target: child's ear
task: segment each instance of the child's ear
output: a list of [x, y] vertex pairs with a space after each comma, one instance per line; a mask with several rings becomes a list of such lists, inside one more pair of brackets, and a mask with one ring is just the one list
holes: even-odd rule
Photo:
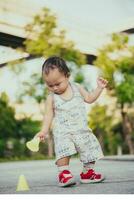
[[68, 79], [70, 76], [70, 72], [68, 72], [66, 76], [67, 76]]

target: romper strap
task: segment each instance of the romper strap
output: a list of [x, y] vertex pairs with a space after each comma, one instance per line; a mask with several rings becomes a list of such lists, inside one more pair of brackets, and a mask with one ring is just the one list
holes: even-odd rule
[[75, 96], [79, 96], [83, 98], [79, 90], [78, 85], [76, 82], [72, 82], [70, 83], [73, 89], [73, 91], [75, 95]]

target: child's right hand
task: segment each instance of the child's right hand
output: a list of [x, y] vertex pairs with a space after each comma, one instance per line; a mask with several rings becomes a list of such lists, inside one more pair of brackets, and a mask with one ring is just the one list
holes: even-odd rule
[[40, 141], [44, 141], [46, 137], [46, 134], [42, 131], [41, 131], [37, 133], [35, 137], [39, 137], [40, 139]]

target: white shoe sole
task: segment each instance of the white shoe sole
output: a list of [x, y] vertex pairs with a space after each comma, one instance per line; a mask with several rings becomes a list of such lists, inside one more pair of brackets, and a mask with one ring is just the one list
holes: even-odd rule
[[102, 177], [102, 178], [98, 180], [96, 179], [97, 180], [84, 179], [80, 179], [80, 182], [86, 184], [94, 183], [98, 183], [104, 181], [105, 177]]
[[76, 183], [74, 179], [75, 178], [71, 178], [67, 183], [59, 183], [59, 186], [62, 187], [67, 187], [75, 185]]

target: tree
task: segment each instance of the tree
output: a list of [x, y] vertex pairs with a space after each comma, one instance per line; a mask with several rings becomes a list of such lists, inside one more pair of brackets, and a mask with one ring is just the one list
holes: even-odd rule
[[57, 24], [57, 20], [56, 15], [51, 12], [49, 8], [44, 8], [39, 14], [35, 16], [33, 22], [30, 24], [26, 26], [27, 36], [27, 38], [25, 42], [24, 42], [26, 50], [29, 53], [36, 56], [42, 56], [46, 58], [50, 56], [55, 55], [59, 56], [63, 58], [67, 61], [71, 61], [75, 63], [79, 66], [80, 66], [86, 62], [85, 57], [80, 51], [75, 49], [75, 46], [73, 42], [66, 39], [65, 30], [58, 30]]
[[1, 92], [0, 101], [0, 156], [4, 156], [7, 149], [7, 142], [9, 139], [9, 138], [13, 137], [13, 135], [16, 129], [16, 123], [15, 116], [14, 118], [15, 113], [14, 109], [10, 106], [9, 105], [9, 100], [7, 94], [3, 92], [2, 94]]
[[94, 64], [98, 66], [102, 69], [104, 76], [108, 79], [109, 83], [109, 94], [112, 96], [116, 96], [117, 98], [117, 105], [120, 109], [121, 115], [122, 117], [123, 131], [125, 138], [126, 144], [128, 145], [130, 154], [134, 154], [134, 147], [132, 139], [132, 127], [130, 122], [128, 118], [128, 112], [127, 110], [131, 108], [131, 107], [134, 102], [134, 87], [131, 86], [134, 84], [134, 75], [133, 77], [134, 71], [134, 47], [129, 45], [129, 39], [128, 35], [124, 34], [113, 34], [111, 43], [99, 50], [97, 59], [96, 60]]
[[94, 133], [97, 137], [105, 154], [112, 154], [112, 155], [117, 153], [117, 148], [118, 142], [117, 138], [121, 136], [119, 136], [114, 134], [112, 130], [113, 125], [113, 121], [112, 116], [108, 115], [107, 112], [108, 109], [106, 105], [101, 105], [95, 104], [92, 108], [88, 116], [89, 117], [88, 120], [89, 127], [91, 127]]
[[14, 156], [21, 157], [27, 155], [29, 155], [29, 152], [27, 148], [26, 147], [25, 142], [29, 140], [34, 136], [35, 132], [38, 132], [40, 129], [41, 123], [38, 121], [34, 121], [29, 118], [26, 118], [17, 120], [15, 117], [15, 110], [9, 104], [9, 100], [7, 95], [3, 92], [0, 97], [0, 157], [16, 157]]
[[16, 128], [15, 111], [10, 105], [9, 107], [9, 100], [7, 94], [3, 92], [2, 94], [1, 92], [0, 101], [0, 137], [1, 139], [4, 138], [6, 139], [13, 136], [13, 134]]

